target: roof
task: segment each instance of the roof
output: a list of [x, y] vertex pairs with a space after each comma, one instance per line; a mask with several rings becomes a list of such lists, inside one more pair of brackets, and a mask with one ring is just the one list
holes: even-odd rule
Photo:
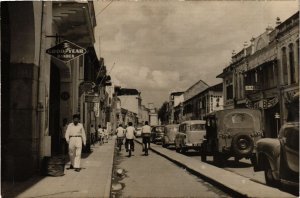
[[179, 92], [171, 92], [170, 95], [179, 96], [183, 94], [185, 92], [181, 91], [177, 91]]
[[210, 86], [202, 80], [200, 80], [198, 81], [191, 86], [185, 91], [187, 91], [191, 89], [195, 86], [201, 82], [205, 85]]
[[129, 88], [121, 88], [118, 92], [118, 96], [127, 95], [139, 95], [139, 91], [137, 89]]

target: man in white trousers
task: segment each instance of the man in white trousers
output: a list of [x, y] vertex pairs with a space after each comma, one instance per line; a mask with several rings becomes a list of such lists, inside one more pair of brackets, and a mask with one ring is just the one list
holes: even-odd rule
[[79, 172], [80, 170], [80, 165], [82, 146], [82, 142], [85, 147], [86, 143], [86, 136], [84, 128], [82, 124], [80, 123], [79, 122], [80, 117], [78, 114], [74, 114], [73, 117], [73, 123], [70, 123], [67, 128], [65, 136], [66, 140], [69, 145], [69, 155], [71, 163], [70, 168], [70, 169], [74, 169], [75, 167], [75, 171]]

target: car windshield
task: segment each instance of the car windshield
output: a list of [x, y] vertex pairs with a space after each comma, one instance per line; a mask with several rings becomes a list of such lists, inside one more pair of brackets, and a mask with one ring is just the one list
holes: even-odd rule
[[190, 125], [190, 130], [192, 131], [205, 130], [205, 124], [194, 124]]
[[254, 126], [254, 121], [252, 117], [248, 114], [242, 113], [234, 113], [232, 114], [228, 114], [224, 119], [224, 123], [227, 128], [253, 128]]
[[168, 126], [167, 131], [172, 132], [178, 132], [178, 127], [169, 127]]
[[164, 127], [156, 127], [155, 130], [155, 132], [164, 132]]

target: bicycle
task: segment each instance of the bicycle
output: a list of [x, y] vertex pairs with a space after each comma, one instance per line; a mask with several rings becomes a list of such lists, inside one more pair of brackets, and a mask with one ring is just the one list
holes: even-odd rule
[[144, 148], [145, 156], [148, 156], [148, 151], [150, 147], [150, 134], [145, 133], [144, 135], [143, 133], [143, 142]]
[[121, 149], [123, 142], [123, 137], [118, 137], [117, 140], [117, 146], [119, 150], [120, 152], [121, 150]]
[[127, 142], [126, 145], [127, 150], [129, 153], [128, 157], [131, 157], [133, 150], [134, 152], [133, 139], [127, 139], [126, 142]]

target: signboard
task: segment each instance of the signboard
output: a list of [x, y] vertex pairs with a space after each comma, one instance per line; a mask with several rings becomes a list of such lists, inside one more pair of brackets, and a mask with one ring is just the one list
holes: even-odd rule
[[84, 102], [89, 103], [99, 103], [100, 102], [99, 97], [98, 95], [85, 95]]
[[245, 91], [254, 91], [259, 90], [259, 87], [254, 85], [246, 85], [245, 87]]
[[83, 48], [69, 41], [66, 40], [53, 47], [46, 50], [46, 54], [47, 53], [56, 58], [62, 61], [67, 62], [77, 57], [86, 53], [86, 50]]
[[266, 109], [270, 108], [274, 106], [279, 102], [278, 97], [274, 97], [273, 99], [264, 99], [254, 103], [248, 99], [246, 99], [246, 107], [254, 109]]

